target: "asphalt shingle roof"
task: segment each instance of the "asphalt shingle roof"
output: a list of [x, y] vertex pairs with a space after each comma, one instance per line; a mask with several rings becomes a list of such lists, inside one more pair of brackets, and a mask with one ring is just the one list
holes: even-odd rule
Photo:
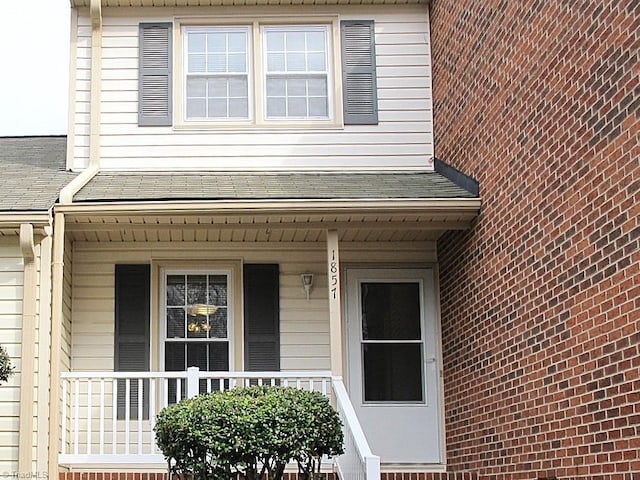
[[476, 198], [472, 194], [459, 187], [443, 176], [435, 172], [303, 173], [231, 173], [193, 172], [176, 174], [152, 173], [115, 173], [101, 172], [76, 194], [73, 201], [150, 201], [173, 200], [241, 200], [312, 199], [350, 199], [463, 198]]
[[58, 198], [61, 188], [74, 178], [77, 174], [65, 171], [66, 153], [66, 137], [52, 137], [0, 137], [0, 211], [30, 211], [47, 210], [52, 207]]

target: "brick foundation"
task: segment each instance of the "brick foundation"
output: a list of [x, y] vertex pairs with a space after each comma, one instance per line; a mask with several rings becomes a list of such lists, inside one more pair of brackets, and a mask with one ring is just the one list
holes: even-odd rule
[[[167, 472], [59, 472], [59, 480], [167, 480]], [[286, 472], [283, 477], [283, 480], [298, 480], [298, 474]], [[336, 473], [323, 473], [323, 478], [327, 480], [338, 480]], [[178, 476], [174, 476], [172, 480], [183, 480]]]
[[[640, 1], [569, 0], [521, 1], [433, 0], [431, 15], [436, 156], [479, 181], [483, 203], [482, 212], [472, 232], [449, 232], [438, 241], [444, 361], [447, 470], [476, 473], [479, 479], [640, 480], [640, 58]], [[438, 479], [466, 478], [450, 473]]]

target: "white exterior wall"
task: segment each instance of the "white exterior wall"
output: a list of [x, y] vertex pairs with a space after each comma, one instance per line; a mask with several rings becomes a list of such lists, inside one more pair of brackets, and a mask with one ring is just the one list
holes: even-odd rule
[[23, 280], [23, 263], [17, 237], [13, 238], [0, 238], [0, 342], [6, 349], [16, 372], [8, 381], [0, 386], [0, 451], [0, 472], [13, 472], [18, 470], [18, 443], [21, 366], [22, 314]]
[[[197, 243], [113, 244], [75, 242], [74, 248], [72, 286], [73, 292], [73, 317], [71, 343], [71, 369], [78, 371], [112, 371], [114, 363], [114, 273], [116, 263], [141, 263], [171, 261], [173, 265], [179, 265], [180, 260], [207, 262], [241, 261], [245, 263], [278, 263], [280, 268], [280, 296], [281, 370], [330, 370], [329, 317], [326, 272], [326, 245], [322, 243], [261, 244], [257, 243]], [[435, 243], [414, 242], [400, 245], [396, 243], [367, 244], [350, 243], [341, 245], [341, 260], [343, 265], [379, 262], [403, 264], [422, 264], [435, 261]], [[311, 272], [315, 274], [311, 299], [307, 301], [300, 280], [301, 272]], [[158, 364], [152, 366], [152, 370], [158, 370]]]
[[[209, 169], [222, 170], [337, 169], [432, 168], [433, 136], [430, 51], [428, 13], [425, 7], [395, 5], [356, 7], [270, 7], [266, 9], [244, 8], [170, 9], [103, 9], [103, 29], [101, 111], [101, 168], [126, 170], [139, 169]], [[176, 17], [187, 15], [213, 20], [219, 15], [239, 12], [257, 19], [267, 11], [270, 15], [289, 14], [295, 11], [303, 15], [315, 14], [338, 15], [339, 19], [371, 19], [375, 20], [379, 119], [379, 125], [305, 129], [265, 128], [185, 130], [172, 127], [137, 127], [138, 49], [138, 24], [142, 21], [171, 21]], [[88, 165], [91, 71], [91, 24], [86, 9], [79, 9], [77, 41], [71, 58], [76, 58], [76, 79], [75, 100], [72, 96], [73, 142], [73, 168], [82, 169]], [[174, 76], [179, 60], [174, 55]], [[174, 86], [174, 96], [180, 94]]]

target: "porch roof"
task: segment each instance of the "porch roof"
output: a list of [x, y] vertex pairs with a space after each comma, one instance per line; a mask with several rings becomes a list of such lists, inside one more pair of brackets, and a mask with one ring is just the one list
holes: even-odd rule
[[240, 173], [193, 172], [175, 173], [126, 173], [100, 172], [74, 196], [74, 202], [124, 202], [211, 200], [324, 200], [371, 199], [382, 200], [403, 199], [471, 199], [476, 197], [438, 173], [430, 171], [412, 172], [354, 172]]

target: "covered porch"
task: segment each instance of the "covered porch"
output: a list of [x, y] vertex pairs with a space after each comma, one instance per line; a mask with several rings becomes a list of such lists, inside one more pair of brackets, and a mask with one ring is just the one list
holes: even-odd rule
[[[106, 189], [97, 185], [77, 193], [73, 203], [56, 207], [55, 243], [65, 247], [56, 251], [62, 262], [59, 318], [60, 360], [57, 373], [60, 408], [56, 459], [61, 469], [71, 471], [161, 471], [167, 467], [152, 438], [155, 414], [169, 403], [205, 392], [252, 384], [275, 384], [319, 391], [328, 396], [342, 418], [345, 431], [345, 454], [326, 465], [344, 478], [378, 478], [380, 469], [397, 469], [399, 463], [376, 452], [376, 429], [357, 407], [367, 403], [353, 382], [358, 370], [358, 383], [366, 382], [367, 369], [383, 368], [378, 364], [360, 366], [352, 333], [360, 283], [379, 281], [390, 287], [382, 296], [399, 295], [399, 304], [414, 294], [395, 287], [413, 282], [427, 293], [416, 296], [418, 322], [426, 322], [415, 340], [392, 351], [398, 340], [379, 340], [392, 346], [378, 348], [377, 353], [415, 360], [418, 365], [405, 383], [425, 382], [420, 388], [408, 389], [390, 378], [402, 377], [396, 366], [380, 374], [389, 384], [376, 386], [383, 396], [394, 389], [407, 397], [398, 401], [425, 405], [439, 395], [439, 333], [437, 329], [436, 239], [446, 230], [467, 228], [477, 213], [479, 201], [458, 189], [452, 197], [402, 198], [355, 198], [356, 192], [332, 200], [319, 198], [255, 199], [164, 199], [156, 189], [150, 198], [106, 197]], [[142, 277], [120, 277], [129, 271], [146, 272]], [[379, 436], [389, 436], [388, 427], [381, 423]], [[413, 462], [438, 467], [441, 454], [434, 462]], [[100, 174], [92, 182], [111, 182], [114, 176], [100, 180]]]

